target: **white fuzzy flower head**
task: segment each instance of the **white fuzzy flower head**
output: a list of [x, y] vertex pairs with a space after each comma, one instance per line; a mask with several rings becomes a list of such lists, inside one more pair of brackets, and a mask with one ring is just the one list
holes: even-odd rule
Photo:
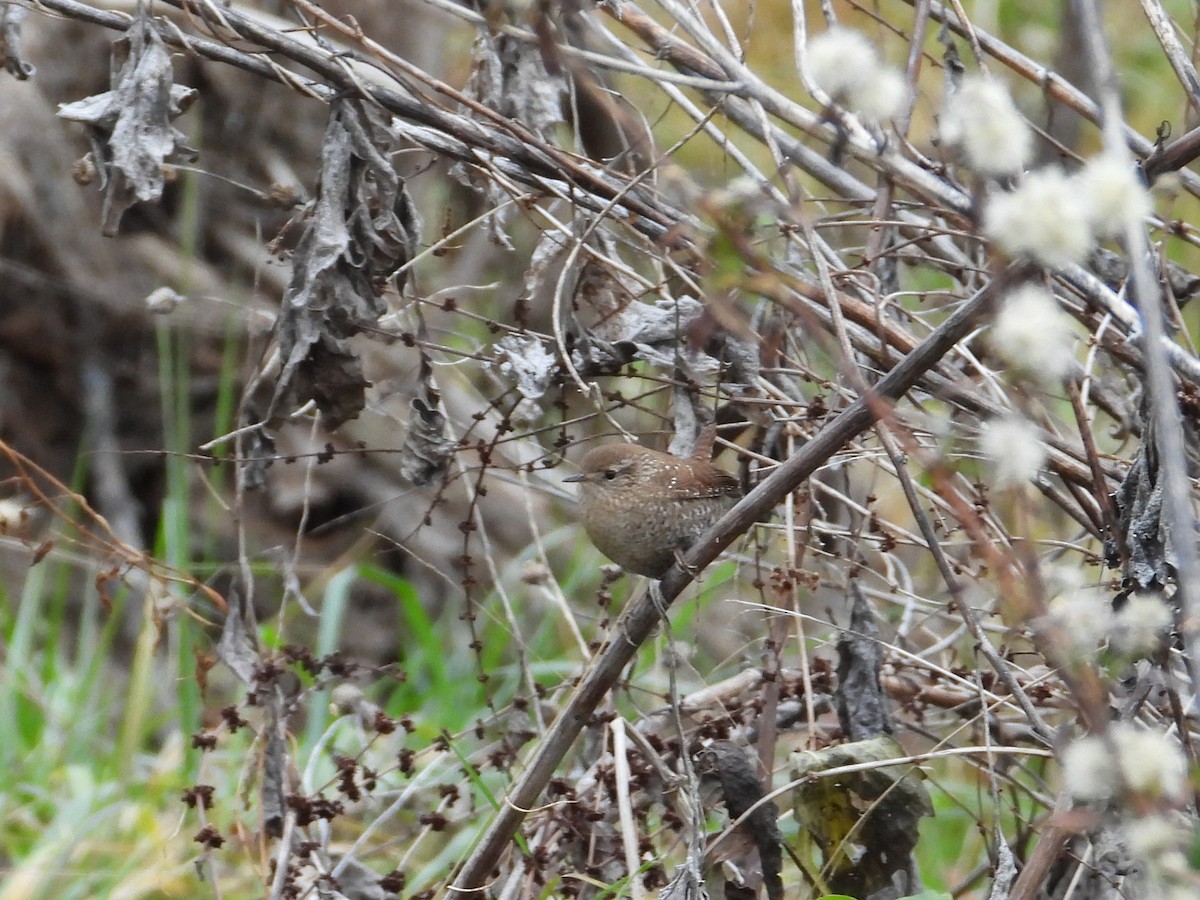
[[1007, 294], [997, 315], [990, 336], [990, 343], [996, 353], [1014, 369], [1048, 386], [1058, 385], [1070, 371], [1073, 359], [1072, 344], [1074, 339], [1070, 319], [1058, 306], [1052, 294], [1043, 287], [1027, 282]]
[[1003, 488], [1022, 485], [1035, 478], [1045, 462], [1047, 452], [1036, 428], [1024, 418], [1013, 416], [989, 420], [982, 428], [979, 439], [980, 450], [991, 463], [997, 487]]
[[1127, 786], [1137, 793], [1150, 797], [1161, 797], [1172, 800], [1181, 800], [1186, 796], [1188, 785], [1187, 762], [1177, 741], [1165, 733], [1119, 722], [1112, 727], [1111, 738], [1117, 750], [1120, 771]]
[[1151, 211], [1152, 207], [1149, 193], [1130, 162], [1110, 153], [1104, 153], [1090, 160], [1075, 176], [1080, 185], [1081, 194], [1087, 202], [1091, 226], [1099, 237], [1118, 237], [1128, 225], [1138, 225]]
[[1064, 753], [1062, 762], [1066, 789], [1076, 798], [1082, 800], [1103, 800], [1111, 798], [1121, 786], [1144, 796], [1178, 801], [1185, 798], [1188, 788], [1187, 763], [1178, 743], [1166, 733], [1127, 723], [1117, 723], [1112, 726], [1107, 741], [1098, 735], [1088, 735], [1072, 743]]
[[857, 112], [867, 121], [880, 122], [894, 117], [902, 111], [908, 95], [907, 84], [900, 73], [884, 64], [870, 40], [860, 32], [836, 26], [816, 36], [809, 42], [806, 59], [808, 71], [815, 83], [832, 97]]
[[1144, 656], [1157, 649], [1163, 637], [1173, 624], [1173, 612], [1162, 596], [1156, 593], [1132, 595], [1111, 622], [1110, 637], [1111, 646], [1120, 653], [1130, 656]]
[[1062, 763], [1065, 790], [1078, 800], [1106, 800], [1111, 797], [1118, 782], [1118, 766], [1114, 755], [1103, 739], [1094, 735], [1087, 735], [1073, 742], [1063, 753]]
[[1076, 659], [1093, 660], [1098, 646], [1110, 634], [1113, 615], [1108, 603], [1094, 592], [1079, 591], [1074, 593], [1056, 597], [1049, 604], [1049, 625], [1054, 625]]
[[1186, 813], [1178, 810], [1167, 813], [1151, 814], [1128, 820], [1123, 825], [1123, 830], [1131, 855], [1142, 863], [1148, 880], [1143, 896], [1152, 896], [1159, 900], [1195, 900], [1200, 882], [1188, 859], [1188, 852], [1193, 840], [1193, 823]]
[[834, 97], [844, 97], [862, 88], [865, 81], [880, 65], [879, 57], [873, 44], [861, 33], [853, 29], [834, 27], [816, 36], [809, 42], [807, 50], [807, 62], [809, 73], [818, 86]]
[[1093, 245], [1090, 208], [1078, 181], [1067, 177], [1056, 168], [1046, 168], [1027, 175], [1016, 189], [1010, 192], [997, 193], [990, 197], [984, 216], [983, 232], [1010, 257], [1027, 258], [1051, 268], [1082, 262]]
[[1041, 577], [1047, 597], [1053, 599], [1064, 596], [1073, 596], [1085, 590], [1088, 582], [1087, 576], [1084, 570], [1077, 564], [1055, 563], [1041, 567]]
[[939, 120], [939, 136], [946, 145], [960, 148], [967, 164], [979, 174], [998, 177], [1019, 174], [1032, 159], [1033, 145], [1032, 134], [1005, 87], [997, 80], [984, 76], [975, 76], [964, 79], [959, 89], [947, 102]]
[[862, 87], [847, 98], [849, 105], [865, 120], [875, 123], [885, 122], [896, 117], [902, 113], [908, 98], [908, 85], [903, 75], [893, 68], [881, 66], [877, 69], [873, 78]]
[[1136, 857], [1147, 860], [1153, 860], [1167, 853], [1181, 852], [1186, 850], [1191, 840], [1191, 824], [1185, 814], [1177, 813], [1173, 815], [1148, 815], [1126, 822], [1123, 829], [1132, 854]]

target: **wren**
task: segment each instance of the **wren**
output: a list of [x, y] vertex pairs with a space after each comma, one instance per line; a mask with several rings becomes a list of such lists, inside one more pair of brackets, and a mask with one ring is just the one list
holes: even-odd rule
[[604, 555], [628, 571], [660, 579], [685, 550], [739, 500], [741, 493], [738, 481], [707, 459], [712, 441], [701, 441], [703, 455], [683, 458], [626, 443], [595, 447], [582, 458], [580, 473], [563, 480], [580, 484], [579, 514], [582, 524], [594, 544]]

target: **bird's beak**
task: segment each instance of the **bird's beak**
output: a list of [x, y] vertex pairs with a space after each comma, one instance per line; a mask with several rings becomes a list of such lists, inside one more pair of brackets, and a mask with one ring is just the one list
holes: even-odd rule
[[581, 482], [586, 480], [586, 474], [582, 473], [574, 474], [563, 479], [564, 483], [570, 483]]

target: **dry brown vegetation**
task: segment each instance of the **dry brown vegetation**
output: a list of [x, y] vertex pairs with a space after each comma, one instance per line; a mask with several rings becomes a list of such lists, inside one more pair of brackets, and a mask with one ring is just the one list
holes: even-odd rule
[[[666, 896], [916, 896], [1020, 897], [1193, 897], [1200, 571], [1194, 537], [1200, 362], [1193, 345], [1197, 225], [1195, 23], [1150, 0], [1102, 22], [1095, 4], [996, 4], [996, 21], [960, 21], [959, 3], [799, 4], [344, 2], [168, 0], [143, 5], [45, 0], [0, 4], [0, 446], [7, 478], [1, 513], [7, 605], [0, 729], [23, 736], [0, 755], [13, 817], [0, 833], [0, 861], [41, 897], [74, 885], [125, 896]], [[745, 498], [655, 586], [605, 566], [572, 521], [568, 475], [588, 446], [623, 438], [685, 456], [708, 424], [717, 426], [716, 462], [739, 477]], [[1035, 178], [984, 170], [969, 141], [938, 139], [945, 98], [982, 71], [1011, 90], [1034, 137], [1027, 166], [1076, 170], [1103, 151], [1152, 188], [1153, 212], [1088, 231], [1086, 254], [1040, 253], [1070, 227], [1070, 209], [1052, 209], [1034, 249], [1017, 252], [987, 215]], [[808, 51], [835, 20], [860, 30], [906, 90], [886, 116], [871, 116], [856, 84], [833, 90]], [[79, 834], [69, 850], [42, 842], [69, 803], [64, 773], [85, 770], [125, 792], [101, 807], [185, 824], [117, 826], [106, 851]], [[1058, 308], [1045, 322], [1000, 322], [1029, 287]]]

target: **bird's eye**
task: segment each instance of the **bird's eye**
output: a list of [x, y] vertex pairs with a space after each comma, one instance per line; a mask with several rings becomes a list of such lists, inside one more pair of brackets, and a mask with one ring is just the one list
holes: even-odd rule
[[616, 478], [617, 473], [616, 470], [610, 468], [610, 469], [605, 470], [604, 475], [605, 479], [610, 481]]

